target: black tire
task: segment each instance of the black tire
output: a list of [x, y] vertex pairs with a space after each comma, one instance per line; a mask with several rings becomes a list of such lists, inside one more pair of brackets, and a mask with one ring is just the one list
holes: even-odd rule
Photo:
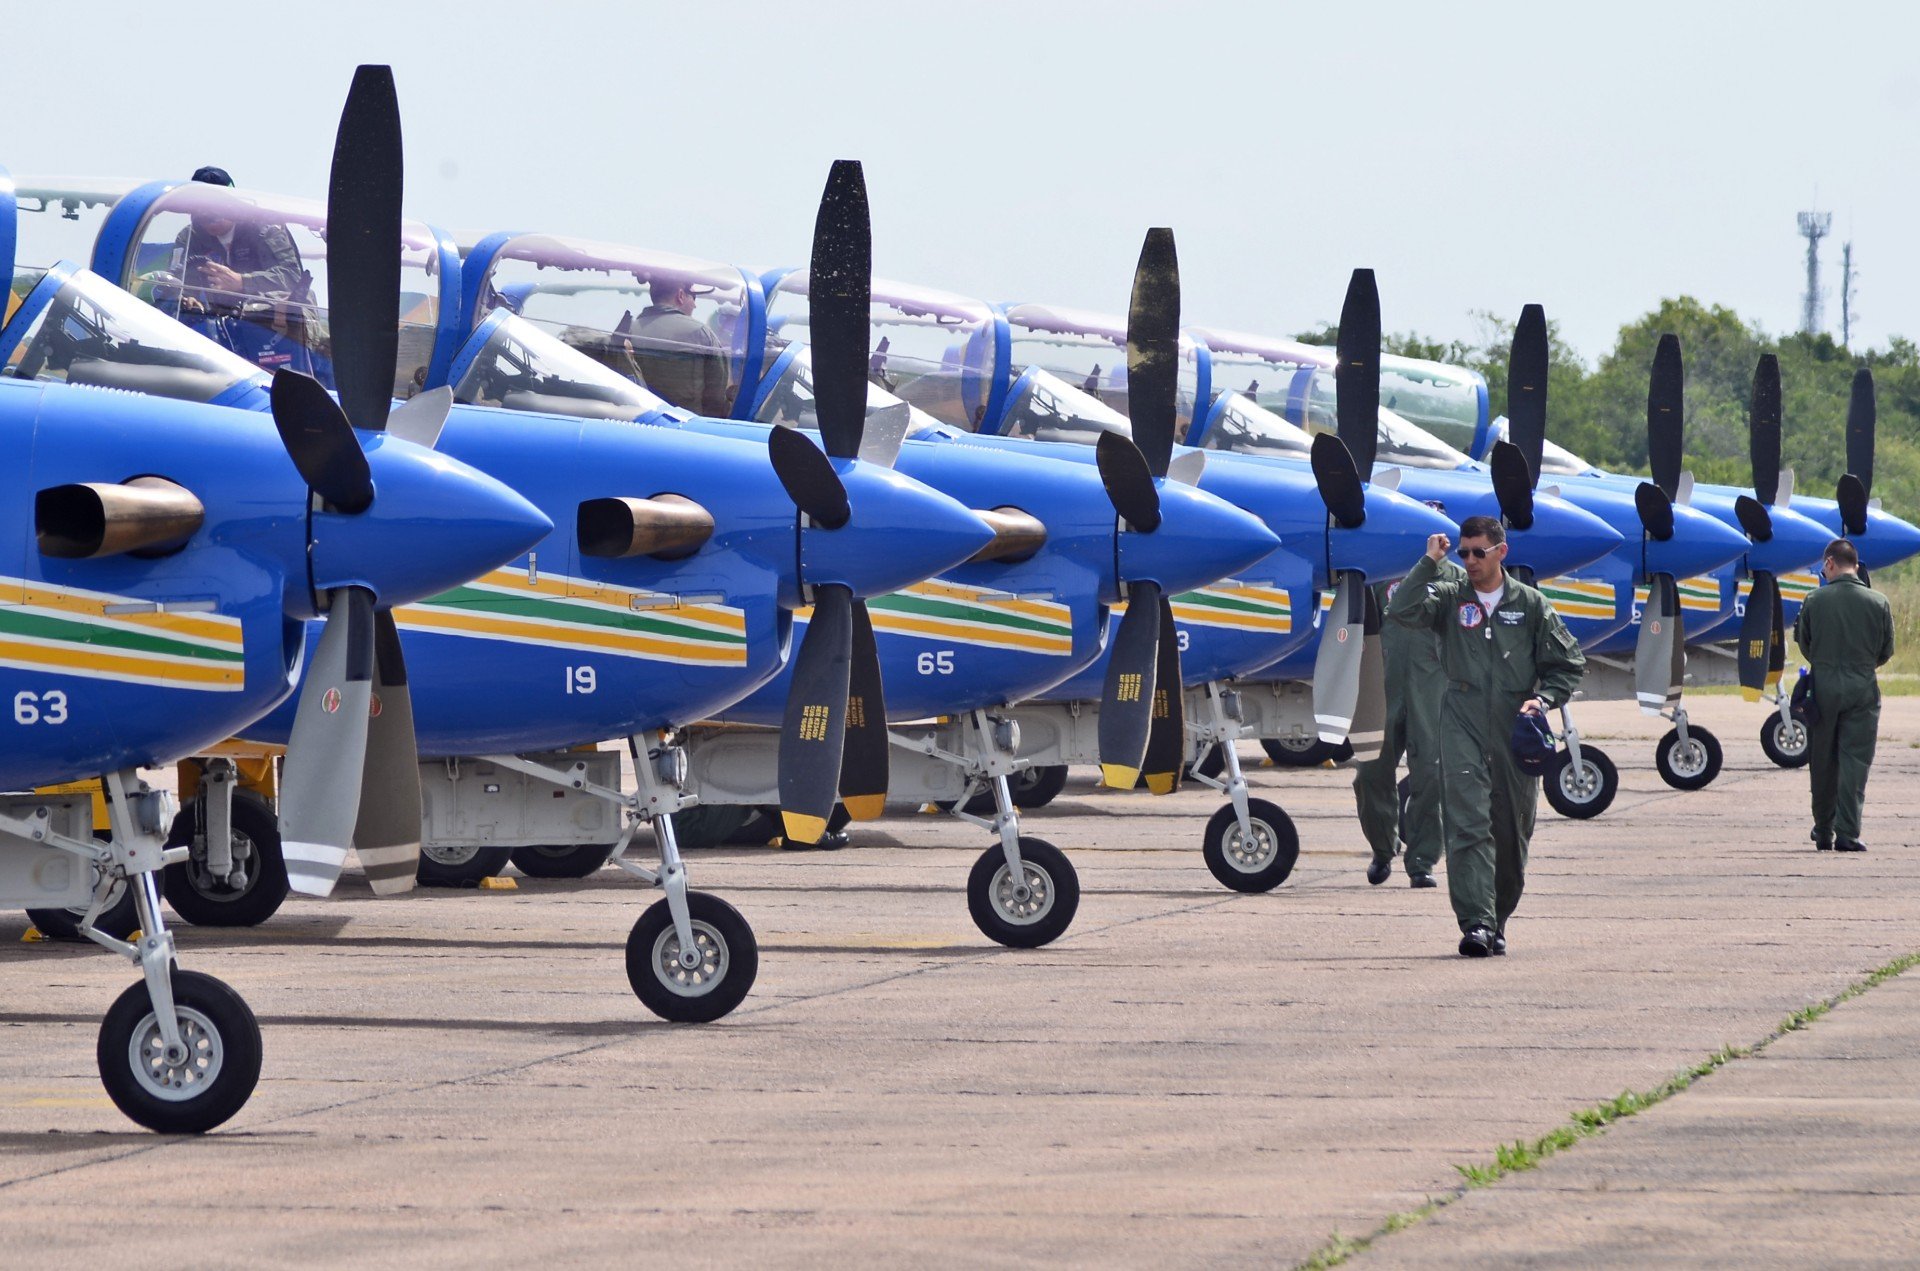
[[118, 1108], [136, 1123], [162, 1134], [201, 1134], [226, 1122], [246, 1103], [258, 1081], [262, 1056], [261, 1034], [256, 1019], [242, 997], [225, 983], [204, 974], [174, 970], [171, 977], [175, 1008], [191, 1049], [188, 1064], [174, 1071], [140, 1057], [157, 1051], [158, 1033], [153, 1008], [144, 981], [133, 984], [117, 998], [103, 1020], [97, 1042], [97, 1062], [104, 1087]]
[[1655, 755], [1657, 769], [1662, 779], [1671, 787], [1685, 791], [1698, 790], [1711, 783], [1722, 769], [1722, 750], [1717, 738], [1705, 728], [1690, 726], [1688, 732], [1690, 745], [1685, 752], [1681, 749], [1678, 729], [1670, 730], [1657, 745]]
[[1548, 801], [1559, 814], [1572, 819], [1590, 819], [1598, 816], [1609, 807], [1617, 794], [1619, 778], [1615, 765], [1603, 751], [1591, 745], [1581, 745], [1582, 771], [1572, 770], [1569, 751], [1563, 749], [1550, 758], [1543, 780]]
[[1007, 947], [1034, 948], [1050, 943], [1066, 931], [1075, 916], [1081, 895], [1076, 870], [1063, 852], [1044, 840], [1022, 836], [1018, 841], [1029, 886], [1033, 889], [1027, 902], [1012, 896], [1012, 878], [1002, 849], [997, 845], [984, 852], [970, 871], [967, 888], [969, 911], [978, 928], [989, 938]]
[[557, 879], [579, 879], [589, 877], [607, 864], [611, 858], [615, 844], [586, 844], [565, 846], [552, 845], [526, 846], [514, 849], [510, 853], [511, 862], [526, 876], [534, 878]]
[[682, 810], [672, 816], [677, 845], [683, 850], [712, 848], [729, 843], [738, 832], [758, 815], [760, 810], [750, 805], [700, 804]]
[[168, 904], [183, 921], [202, 927], [252, 927], [263, 923], [275, 913], [290, 893], [276, 817], [263, 803], [243, 796], [233, 799], [231, 836], [236, 857], [248, 853], [247, 886], [236, 890], [205, 872], [205, 852], [199, 818], [204, 806], [198, 799], [176, 817], [168, 845], [196, 847], [199, 855], [165, 869], [162, 882]]
[[1336, 745], [1324, 747], [1322, 758], [1337, 765], [1343, 765], [1353, 760], [1355, 752], [1351, 740], [1344, 740]]
[[1203, 841], [1203, 855], [1208, 868], [1217, 881], [1229, 889], [1246, 893], [1268, 892], [1281, 884], [1290, 875], [1299, 855], [1299, 839], [1294, 825], [1283, 809], [1267, 800], [1249, 799], [1249, 817], [1255, 837], [1251, 843], [1244, 841], [1232, 804], [1220, 807], [1208, 822]]
[[[103, 933], [119, 939], [127, 939], [140, 925], [133, 887], [122, 883], [112, 903], [102, 913], [94, 925]], [[79, 933], [79, 923], [89, 907], [84, 905], [73, 909], [29, 909], [25, 911], [33, 926], [45, 936], [58, 941], [83, 941], [87, 939]], [[95, 831], [95, 840], [106, 841], [107, 835], [102, 831]]]
[[509, 864], [513, 849], [502, 846], [423, 844], [416, 872], [417, 881], [421, 886], [447, 888], [477, 888], [484, 879], [499, 875]]
[[1047, 806], [1064, 790], [1070, 772], [1066, 765], [1044, 765], [1025, 768], [1015, 773], [1009, 782], [1012, 799], [1016, 807], [1025, 810], [1034, 810]]
[[1760, 730], [1760, 744], [1768, 759], [1781, 768], [1796, 769], [1807, 765], [1810, 759], [1810, 739], [1806, 727], [1781, 712], [1770, 715]]
[[1298, 768], [1318, 767], [1328, 756], [1328, 747], [1316, 737], [1310, 738], [1289, 737], [1282, 739], [1271, 738], [1262, 740], [1261, 745], [1268, 757], [1276, 766]]
[[643, 1004], [660, 1018], [679, 1023], [707, 1023], [734, 1011], [750, 990], [757, 975], [757, 943], [749, 924], [730, 904], [708, 893], [689, 891], [687, 897], [690, 917], [704, 956], [701, 967], [690, 973], [678, 965], [679, 943], [668, 902], [663, 898], [648, 908], [634, 925], [626, 945], [626, 968], [630, 985]]

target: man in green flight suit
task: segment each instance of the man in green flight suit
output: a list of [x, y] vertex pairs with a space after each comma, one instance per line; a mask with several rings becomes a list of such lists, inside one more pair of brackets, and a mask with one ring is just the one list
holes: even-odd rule
[[1400, 625], [1439, 632], [1446, 685], [1440, 721], [1444, 821], [1450, 896], [1462, 932], [1459, 953], [1473, 958], [1506, 953], [1505, 927], [1521, 898], [1528, 844], [1537, 809], [1538, 779], [1519, 770], [1512, 752], [1513, 727], [1517, 714], [1545, 712], [1566, 703], [1580, 683], [1585, 660], [1575, 639], [1539, 591], [1505, 574], [1505, 529], [1497, 519], [1475, 515], [1462, 523], [1459, 553], [1465, 572], [1463, 579], [1443, 581], [1439, 570], [1450, 546], [1445, 533], [1430, 537], [1426, 552], [1396, 590], [1388, 616]]
[[[1432, 872], [1444, 849], [1439, 741], [1440, 718], [1446, 683], [1441, 664], [1439, 639], [1434, 631], [1389, 622], [1381, 632], [1389, 710], [1381, 755], [1356, 766], [1353, 786], [1360, 825], [1374, 853], [1366, 875], [1370, 884], [1379, 885], [1390, 875], [1398, 838], [1407, 841], [1405, 868], [1412, 888], [1435, 887]], [[1402, 754], [1407, 760], [1410, 795], [1405, 826], [1400, 825], [1397, 773]], [[1457, 564], [1444, 560], [1440, 566], [1441, 581], [1462, 582], [1466, 575]], [[1382, 584], [1379, 598], [1383, 611], [1390, 602], [1392, 588]]]
[[1843, 537], [1828, 544], [1821, 563], [1825, 584], [1805, 600], [1795, 622], [1795, 641], [1812, 667], [1819, 718], [1809, 729], [1813, 840], [1819, 850], [1866, 851], [1859, 837], [1865, 785], [1875, 753], [1880, 700], [1876, 670], [1894, 653], [1894, 634], [1889, 601], [1859, 578], [1857, 549]]

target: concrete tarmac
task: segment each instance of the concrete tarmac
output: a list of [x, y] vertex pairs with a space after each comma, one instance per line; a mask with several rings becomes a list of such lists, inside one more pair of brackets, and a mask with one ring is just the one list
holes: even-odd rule
[[[1025, 827], [1073, 854], [1085, 893], [1075, 926], [1051, 948], [1017, 952], [988, 944], [967, 919], [963, 881], [986, 836], [946, 817], [903, 817], [860, 828], [854, 849], [831, 855], [725, 848], [691, 856], [693, 884], [736, 903], [761, 937], [761, 977], [744, 1006], [714, 1026], [661, 1024], [628, 991], [622, 943], [650, 896], [611, 869], [581, 882], [375, 900], [355, 875], [330, 902], [295, 900], [256, 931], [179, 930], [182, 966], [225, 978], [248, 998], [265, 1028], [265, 1074], [252, 1102], [224, 1129], [200, 1139], [164, 1139], [134, 1129], [102, 1095], [92, 1057], [98, 1018], [134, 972], [91, 949], [19, 942], [25, 918], [0, 914], [0, 1229], [14, 1255], [51, 1267], [135, 1258], [221, 1267], [276, 1262], [463, 1267], [673, 1258], [696, 1265], [1268, 1265], [1297, 1263], [1338, 1231], [1353, 1237], [1458, 1185], [1455, 1165], [1489, 1161], [1497, 1144], [1549, 1132], [1577, 1108], [1660, 1081], [1724, 1045], [1755, 1043], [1787, 1016], [1920, 945], [1920, 699], [1888, 699], [1861, 857], [1815, 853], [1807, 841], [1806, 777], [1769, 765], [1756, 744], [1762, 708], [1715, 696], [1692, 703], [1727, 748], [1726, 770], [1708, 790], [1680, 795], [1654, 775], [1651, 741], [1667, 727], [1621, 704], [1582, 707], [1581, 724], [1623, 769], [1621, 796], [1598, 821], [1566, 822], [1545, 809], [1507, 959], [1460, 960], [1445, 891], [1367, 885], [1347, 772], [1255, 770], [1255, 791], [1290, 810], [1305, 846], [1292, 879], [1267, 896], [1229, 894], [1205, 872], [1198, 843], [1218, 796], [1195, 788], [1165, 799], [1096, 791], [1084, 776]], [[1593, 1261], [1642, 1261], [1742, 1226], [1729, 1148], [1776, 1096], [1734, 1083], [1857, 1020], [1892, 1052], [1913, 1029], [1915, 985], [1898, 979], [1648, 1113], [1377, 1245], [1365, 1259], [1565, 1260], [1568, 1223], [1607, 1228], [1619, 1201], [1565, 1173], [1607, 1155], [1637, 1168], [1648, 1244], [1595, 1244]], [[1846, 1087], [1795, 1113], [1821, 1148], [1748, 1198], [1793, 1235], [1745, 1262], [1867, 1260], [1888, 1251], [1889, 1210], [1795, 1188], [1846, 1158], [1868, 1191], [1913, 1177], [1912, 1121], [1869, 1114], [1861, 1103], [1913, 1090], [1910, 1058], [1819, 1069]], [[1779, 1126], [1754, 1152], [1802, 1151]], [[1659, 1134], [1685, 1116], [1701, 1122], [1693, 1138]]]

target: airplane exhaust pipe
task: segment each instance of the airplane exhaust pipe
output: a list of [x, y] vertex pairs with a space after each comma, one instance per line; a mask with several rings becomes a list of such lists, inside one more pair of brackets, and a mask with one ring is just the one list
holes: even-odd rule
[[994, 538], [968, 559], [970, 563], [993, 561], [1017, 563], [1031, 559], [1045, 544], [1047, 537], [1046, 528], [1042, 522], [1018, 508], [1004, 506], [990, 510], [975, 510], [975, 514], [994, 531]]
[[184, 487], [158, 476], [142, 476], [123, 483], [76, 483], [40, 490], [35, 497], [35, 521], [39, 552], [46, 556], [63, 559], [85, 559], [124, 554], [146, 557], [164, 556], [183, 547], [204, 521], [204, 506]]
[[712, 537], [715, 525], [712, 515], [696, 501], [674, 494], [661, 494], [646, 498], [612, 497], [582, 501], [577, 508], [577, 535], [582, 554], [599, 558], [626, 558], [645, 555], [668, 561], [691, 556]]

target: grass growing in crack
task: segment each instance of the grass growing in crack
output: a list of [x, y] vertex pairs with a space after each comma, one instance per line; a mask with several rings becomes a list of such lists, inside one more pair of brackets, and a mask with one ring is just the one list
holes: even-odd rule
[[1419, 1223], [1471, 1191], [1491, 1185], [1510, 1174], [1531, 1170], [1552, 1156], [1598, 1134], [1615, 1121], [1629, 1117], [1672, 1097], [1731, 1061], [1757, 1054], [1779, 1038], [1804, 1028], [1833, 1009], [1920, 964], [1919, 949], [1889, 962], [1830, 998], [1803, 1008], [1787, 1016], [1774, 1030], [1751, 1047], [1726, 1046], [1646, 1091], [1624, 1091], [1610, 1100], [1571, 1113], [1569, 1122], [1530, 1142], [1520, 1140], [1496, 1147], [1493, 1162], [1455, 1166], [1463, 1181], [1457, 1191], [1429, 1200], [1415, 1209], [1389, 1214], [1378, 1228], [1366, 1236], [1350, 1237], [1338, 1232], [1298, 1266], [1300, 1271], [1327, 1271], [1368, 1250], [1378, 1239]]

